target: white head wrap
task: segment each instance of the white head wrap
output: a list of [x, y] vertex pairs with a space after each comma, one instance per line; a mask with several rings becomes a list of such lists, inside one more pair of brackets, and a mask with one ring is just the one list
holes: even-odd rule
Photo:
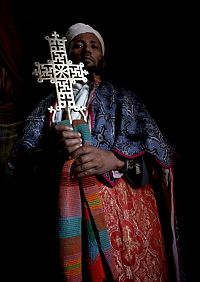
[[105, 52], [105, 47], [103, 39], [99, 32], [90, 26], [83, 23], [77, 23], [69, 27], [66, 33], [67, 42], [67, 46], [73, 39], [73, 38], [80, 34], [90, 32], [88, 33], [93, 33], [99, 40], [102, 48], [102, 52], [103, 56]]

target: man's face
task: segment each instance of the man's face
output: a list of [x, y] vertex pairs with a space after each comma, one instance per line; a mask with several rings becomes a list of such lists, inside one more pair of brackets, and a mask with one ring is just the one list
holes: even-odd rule
[[84, 64], [84, 68], [90, 72], [91, 71], [100, 69], [102, 67], [103, 57], [101, 45], [97, 37], [92, 33], [84, 33], [75, 37], [72, 41], [70, 48], [69, 54], [69, 58], [73, 63], [77, 64], [81, 62]]

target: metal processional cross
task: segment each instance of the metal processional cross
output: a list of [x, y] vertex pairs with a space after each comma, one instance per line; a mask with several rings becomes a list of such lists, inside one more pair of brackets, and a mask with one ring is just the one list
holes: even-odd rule
[[72, 124], [71, 110], [72, 111], [80, 112], [86, 122], [86, 116], [84, 112], [87, 108], [84, 106], [76, 106], [73, 91], [73, 84], [79, 81], [87, 82], [87, 78], [84, 76], [89, 73], [83, 69], [84, 65], [83, 63], [78, 64], [74, 64], [68, 59], [66, 51], [66, 43], [67, 39], [64, 37], [61, 39], [59, 39], [59, 34], [54, 31], [52, 34], [52, 37], [46, 36], [45, 38], [49, 43], [51, 56], [51, 60], [47, 60], [47, 64], [40, 64], [39, 62], [35, 62], [36, 69], [34, 69], [33, 74], [38, 77], [38, 82], [42, 82], [45, 80], [50, 80], [51, 84], [55, 84], [57, 96], [57, 105], [54, 109], [52, 105], [48, 110], [53, 114], [52, 121], [55, 122], [56, 112], [67, 108], [70, 123]]

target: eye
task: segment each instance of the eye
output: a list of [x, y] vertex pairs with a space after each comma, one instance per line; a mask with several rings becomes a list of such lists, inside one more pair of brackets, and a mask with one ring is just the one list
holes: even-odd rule
[[97, 44], [93, 44], [90, 46], [94, 49], [99, 49], [99, 46]]
[[84, 45], [82, 42], [78, 42], [80, 43], [77, 43], [73, 45], [73, 49], [78, 48], [76, 49], [81, 49], [85, 46]]

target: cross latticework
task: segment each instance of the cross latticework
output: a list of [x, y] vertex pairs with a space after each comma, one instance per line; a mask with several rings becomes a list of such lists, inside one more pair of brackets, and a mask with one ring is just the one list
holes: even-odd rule
[[72, 124], [71, 111], [73, 110], [81, 113], [84, 119], [86, 117], [84, 112], [87, 108], [84, 106], [76, 106], [73, 91], [72, 85], [77, 82], [81, 81], [83, 82], [87, 82], [86, 76], [88, 72], [83, 69], [84, 65], [83, 63], [77, 64], [73, 64], [72, 61], [68, 60], [66, 49], [66, 42], [67, 40], [64, 36], [61, 40], [59, 37], [59, 33], [53, 32], [52, 37], [46, 36], [45, 38], [49, 43], [51, 56], [51, 60], [47, 60], [47, 64], [41, 64], [38, 62], [35, 63], [36, 69], [34, 69], [33, 74], [38, 77], [38, 82], [43, 82], [44, 80], [48, 80], [52, 83], [55, 84], [57, 96], [57, 105], [54, 109], [52, 105], [48, 110], [53, 114], [53, 123], [55, 119], [56, 112], [62, 109], [67, 109], [70, 122]]

